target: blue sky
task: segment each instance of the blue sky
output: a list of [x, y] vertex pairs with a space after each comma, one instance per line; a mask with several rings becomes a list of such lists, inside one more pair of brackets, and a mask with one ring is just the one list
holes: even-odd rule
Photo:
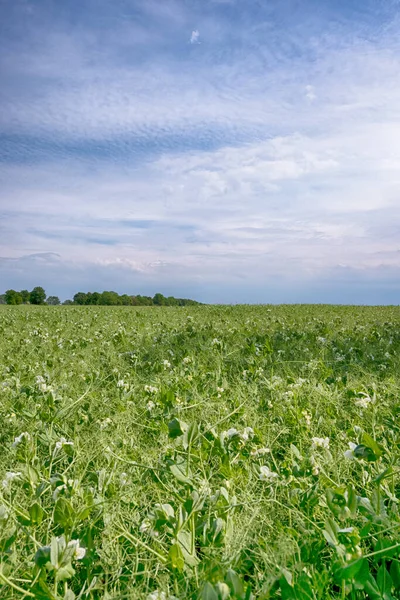
[[48, 293], [69, 297], [78, 290], [113, 289], [120, 292], [152, 294], [157, 291], [212, 302], [296, 302], [399, 303], [400, 291], [400, 4], [399, 0], [133, 0], [0, 0], [0, 288], [27, 288], [42, 284]]

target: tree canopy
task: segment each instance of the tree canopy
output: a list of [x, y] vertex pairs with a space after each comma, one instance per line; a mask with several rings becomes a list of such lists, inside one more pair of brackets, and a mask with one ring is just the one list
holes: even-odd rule
[[[118, 305], [129, 306], [187, 306], [201, 304], [193, 300], [170, 296], [166, 297], [160, 293], [156, 293], [153, 297], [140, 295], [132, 295], [124, 294], [120, 295], [114, 291], [104, 291], [102, 292], [78, 292], [74, 295], [73, 300], [65, 300], [62, 305], [103, 305], [114, 306]], [[46, 304], [51, 305], [57, 305], [61, 304], [60, 299], [56, 296], [52, 295], [46, 299], [46, 292], [42, 287], [37, 286], [30, 292], [26, 290], [17, 291], [12, 289], [7, 290], [0, 298], [0, 303], [5, 303], [11, 305], [31, 304], [40, 305]]]

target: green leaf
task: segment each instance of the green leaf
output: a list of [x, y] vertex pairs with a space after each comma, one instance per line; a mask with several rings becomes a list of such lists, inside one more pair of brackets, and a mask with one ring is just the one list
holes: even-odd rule
[[177, 536], [177, 542], [180, 546], [185, 563], [192, 567], [198, 566], [199, 560], [197, 557], [195, 548], [193, 535], [191, 531], [181, 530]]
[[75, 514], [73, 509], [70, 503], [67, 499], [63, 498], [59, 498], [57, 501], [54, 512], [54, 523], [60, 525], [65, 528], [71, 527], [74, 521]]
[[350, 511], [350, 512], [353, 517], [356, 515], [357, 507], [357, 496], [355, 491], [353, 487], [349, 486], [346, 491], [347, 502], [347, 506]]
[[185, 471], [186, 471], [185, 465], [186, 463], [178, 465], [176, 464], [171, 465], [170, 468], [171, 473], [180, 481], [183, 483], [186, 483], [192, 485], [192, 483], [191, 479], [187, 476]]
[[199, 597], [202, 600], [219, 600], [218, 595], [211, 583], [207, 582], [206, 582], [203, 587], [201, 593]]
[[169, 560], [172, 568], [178, 570], [179, 572], [183, 572], [185, 563], [180, 545], [178, 543], [174, 543], [170, 548], [168, 555]]
[[379, 588], [376, 581], [375, 580], [372, 575], [370, 575], [365, 583], [364, 588], [371, 600], [383, 600], [383, 597]]
[[43, 519], [44, 512], [42, 508], [39, 503], [35, 502], [36, 503], [32, 504], [29, 510], [31, 523], [35, 525], [40, 525]]
[[335, 580], [339, 582], [343, 580], [350, 581], [356, 578], [364, 563], [367, 559], [358, 559], [338, 569], [335, 573]]
[[392, 598], [391, 593], [392, 588], [393, 584], [391, 577], [385, 566], [382, 564], [378, 570], [377, 577], [377, 583], [380, 590], [382, 594], [386, 599], [384, 600]]
[[357, 445], [353, 452], [354, 456], [361, 459], [367, 460], [368, 462], [372, 462], [377, 461], [378, 457], [374, 452], [372, 448], [363, 444], [358, 444], [360, 445]]
[[48, 563], [49, 563], [51, 559], [50, 554], [50, 546], [46, 546], [39, 548], [36, 553], [34, 559], [35, 563], [39, 568], [43, 567]]
[[188, 428], [187, 424], [182, 421], [180, 421], [176, 418], [174, 418], [168, 423], [169, 437], [173, 439], [175, 439], [183, 435], [187, 429]]
[[244, 595], [244, 588], [242, 583], [239, 577], [235, 571], [231, 569], [228, 569], [226, 577], [226, 581], [235, 597], [241, 599]]
[[191, 423], [187, 429], [184, 433], [183, 442], [183, 447], [185, 450], [192, 445], [192, 444], [196, 439], [198, 436], [198, 424], [196, 423]]
[[76, 517], [76, 521], [79, 522], [84, 520], [88, 518], [89, 517], [93, 507], [89, 506], [87, 507], [86, 507], [80, 511], [78, 513]]
[[369, 447], [373, 451], [377, 458], [381, 457], [383, 453], [383, 449], [369, 434], [364, 432], [361, 437], [361, 441], [365, 446]]
[[59, 547], [57, 538], [53, 537], [51, 540], [50, 549], [50, 561], [54, 568], [58, 568]]
[[337, 535], [339, 530], [339, 528], [335, 521], [332, 519], [328, 518], [325, 523], [325, 528], [323, 532], [323, 534], [327, 542], [332, 546], [336, 547], [339, 543]]
[[72, 578], [75, 574], [75, 570], [70, 563], [60, 568], [59, 568], [56, 575], [56, 579], [59, 581], [65, 581]]
[[390, 575], [392, 579], [395, 589], [400, 589], [400, 565], [398, 561], [392, 561], [390, 569]]
[[27, 526], [31, 524], [31, 522], [30, 515], [19, 509], [18, 510], [17, 515], [17, 519], [19, 523], [25, 526]]

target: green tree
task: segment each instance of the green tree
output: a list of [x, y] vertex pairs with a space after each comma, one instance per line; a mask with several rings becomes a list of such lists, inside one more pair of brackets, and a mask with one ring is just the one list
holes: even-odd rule
[[28, 290], [22, 290], [19, 292], [22, 298], [23, 303], [25, 304], [29, 303], [30, 299], [30, 294]]
[[87, 297], [86, 304], [91, 305], [98, 305], [100, 301], [101, 294], [98, 292], [92, 292], [94, 293], [89, 292], [87, 295]]
[[82, 305], [86, 304], [87, 300], [87, 294], [82, 292], [79, 292], [74, 295], [73, 300], [74, 304]]
[[161, 306], [166, 305], [166, 298], [160, 293], [156, 293], [153, 298], [153, 304], [156, 305]]
[[17, 305], [22, 304], [22, 297], [20, 293], [14, 290], [10, 289], [5, 292], [5, 298], [6, 304], [11, 305]]
[[103, 305], [117, 305], [121, 304], [119, 296], [116, 292], [112, 291], [103, 291], [100, 297], [100, 301], [99, 303]]
[[60, 305], [60, 299], [57, 297], [59, 296], [49, 296], [46, 303], [49, 305]]
[[127, 305], [132, 305], [132, 299], [129, 295], [125, 294], [124, 294], [120, 296], [120, 302], [121, 304], [126, 306]]
[[30, 293], [30, 302], [31, 304], [40, 305], [44, 304], [46, 299], [46, 295], [45, 291], [42, 287], [38, 286], [37, 285]]
[[0, 304], [6, 304], [5, 295], [6, 294], [2, 294], [1, 296], [0, 294]]
[[74, 304], [73, 300], [69, 299], [67, 299], [61, 304], [66, 305], [72, 305]]

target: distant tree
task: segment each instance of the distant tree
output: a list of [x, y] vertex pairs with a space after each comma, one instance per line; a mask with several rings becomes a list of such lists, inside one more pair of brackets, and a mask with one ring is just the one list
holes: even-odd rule
[[134, 305], [144, 306], [148, 306], [153, 304], [153, 300], [151, 297], [139, 295], [134, 296], [136, 304]]
[[120, 303], [123, 305], [127, 306], [132, 305], [132, 299], [129, 295], [125, 294], [124, 294], [120, 296]]
[[30, 292], [27, 290], [22, 290], [19, 292], [22, 298], [23, 303], [25, 304], [29, 303], [30, 299]]
[[156, 293], [153, 298], [153, 304], [156, 305], [161, 306], [166, 305], [166, 298], [160, 293]]
[[74, 304], [82, 305], [86, 304], [87, 298], [87, 294], [82, 292], [79, 292], [74, 295], [73, 300]]
[[[88, 293], [88, 299], [87, 304], [93, 305], [97, 305], [100, 303], [100, 299], [101, 295], [99, 292]], [[89, 297], [90, 295], [90, 299]]]
[[178, 305], [178, 301], [175, 297], [171, 296], [166, 298], [166, 305], [171, 306], [176, 306]]
[[119, 296], [116, 292], [112, 291], [103, 291], [101, 295], [100, 296], [100, 302], [98, 302], [102, 305], [117, 305], [121, 303], [119, 297]]
[[3, 295], [0, 295], [0, 305], [2, 304], [6, 304], [5, 294], [1, 294]]
[[46, 303], [49, 305], [60, 305], [60, 298], [59, 300], [58, 296], [49, 296], [47, 299]]
[[66, 305], [72, 305], [74, 304], [73, 300], [69, 299], [67, 299], [61, 304]]
[[22, 297], [20, 293], [14, 290], [10, 289], [5, 292], [5, 298], [6, 304], [11, 305], [17, 305], [22, 304]]
[[40, 305], [44, 304], [46, 299], [46, 295], [45, 291], [42, 287], [38, 286], [37, 285], [30, 293], [30, 302], [31, 304]]

